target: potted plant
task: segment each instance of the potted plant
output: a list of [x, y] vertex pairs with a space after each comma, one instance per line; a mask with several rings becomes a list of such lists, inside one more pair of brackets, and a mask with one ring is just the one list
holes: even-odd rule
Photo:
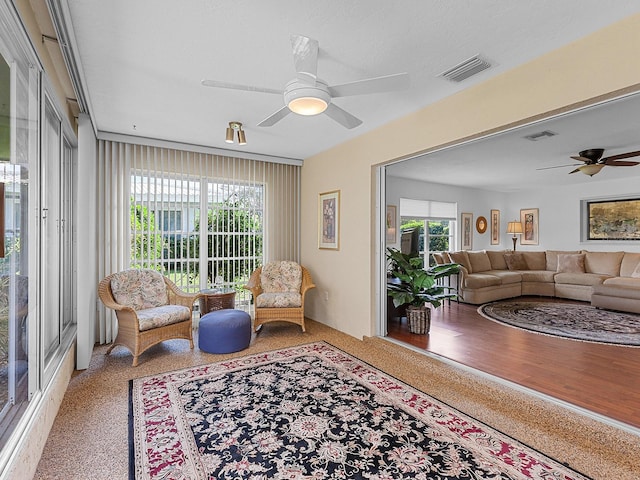
[[435, 308], [439, 307], [445, 299], [455, 298], [456, 294], [449, 291], [450, 287], [437, 283], [438, 279], [459, 273], [459, 265], [455, 263], [437, 265], [424, 269], [422, 257], [402, 253], [397, 249], [389, 247], [387, 251], [387, 258], [390, 263], [391, 278], [387, 283], [387, 294], [392, 297], [395, 308], [403, 305], [407, 306], [407, 319], [411, 333], [427, 334], [429, 330], [431, 310], [426, 306], [427, 302]]

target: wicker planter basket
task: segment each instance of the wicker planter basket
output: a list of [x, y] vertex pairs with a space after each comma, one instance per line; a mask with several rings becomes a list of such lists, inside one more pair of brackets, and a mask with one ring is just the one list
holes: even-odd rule
[[431, 309], [425, 306], [420, 307], [408, 306], [406, 314], [410, 332], [416, 334], [428, 334], [430, 327], [430, 317]]

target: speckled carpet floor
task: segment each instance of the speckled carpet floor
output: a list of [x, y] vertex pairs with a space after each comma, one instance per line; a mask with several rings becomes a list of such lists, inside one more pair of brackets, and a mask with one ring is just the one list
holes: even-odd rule
[[96, 347], [89, 369], [74, 374], [48, 439], [34, 479], [128, 479], [128, 384], [131, 379], [256, 353], [324, 340], [470, 416], [595, 479], [637, 480], [640, 476], [640, 437], [486, 379], [378, 338], [356, 339], [317, 322], [308, 321], [306, 334], [292, 324], [267, 324], [246, 351], [227, 355], [215, 355], [189, 349], [186, 340], [172, 340], [153, 347], [142, 355], [138, 367], [131, 367], [132, 356], [124, 347], [118, 347], [108, 356], [104, 355], [108, 346]]

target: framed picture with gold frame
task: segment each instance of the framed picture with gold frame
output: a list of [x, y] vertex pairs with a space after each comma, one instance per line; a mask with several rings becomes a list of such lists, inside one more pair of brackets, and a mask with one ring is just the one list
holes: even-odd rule
[[397, 207], [394, 205], [386, 205], [386, 244], [395, 244], [397, 240]]
[[318, 247], [321, 249], [330, 249], [339, 250], [340, 206], [340, 190], [319, 193], [318, 210]]
[[461, 250], [468, 250], [472, 249], [473, 237], [473, 213], [461, 213]]
[[483, 216], [478, 216], [478, 217], [476, 221], [476, 230], [479, 234], [483, 234], [486, 232], [487, 228], [487, 219]]
[[520, 218], [523, 228], [523, 233], [520, 237], [520, 241], [521, 245], [539, 245], [539, 210], [535, 207], [530, 209], [520, 209]]
[[490, 222], [491, 226], [490, 230], [491, 234], [491, 245], [500, 245], [500, 210], [492, 209], [490, 215]]

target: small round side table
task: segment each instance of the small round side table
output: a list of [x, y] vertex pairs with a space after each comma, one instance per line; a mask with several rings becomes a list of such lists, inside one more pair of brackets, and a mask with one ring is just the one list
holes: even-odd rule
[[200, 316], [202, 316], [212, 311], [226, 309], [235, 309], [235, 298], [236, 292], [232, 289], [204, 289], [199, 292], [203, 295], [199, 298]]

